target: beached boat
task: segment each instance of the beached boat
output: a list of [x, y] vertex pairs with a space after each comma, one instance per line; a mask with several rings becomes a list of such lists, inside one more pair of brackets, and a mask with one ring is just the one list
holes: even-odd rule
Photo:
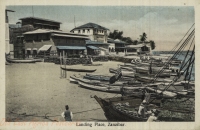
[[102, 64], [81, 64], [84, 66], [102, 66]]
[[132, 71], [128, 70], [120, 69], [109, 68], [109, 72], [112, 73], [118, 73], [120, 71], [123, 77], [124, 76], [128, 76], [126, 77], [132, 76], [133, 77], [135, 73], [132, 69]]
[[[133, 95], [129, 96], [116, 97], [112, 98], [107, 98], [103, 99], [98, 97], [95, 95], [94, 97], [96, 100], [100, 105], [104, 112], [104, 114], [108, 121], [131, 121], [142, 122], [146, 122], [148, 118], [152, 112], [152, 109], [156, 117], [158, 117], [158, 121], [188, 121], [192, 121], [192, 119], [187, 119], [189, 118], [184, 119], [184, 116], [189, 114], [194, 115], [195, 112], [194, 109], [186, 107], [189, 105], [194, 105], [193, 102], [188, 100], [183, 104], [186, 104], [181, 106], [177, 105], [173, 105], [174, 102], [172, 98], [168, 99], [155, 98], [151, 98], [150, 105], [149, 103], [145, 105], [146, 110], [147, 108], [147, 112], [143, 115], [138, 115], [138, 110], [140, 105], [143, 100], [143, 99]], [[166, 115], [166, 112], [170, 112], [169, 111], [173, 113], [173, 114], [184, 115], [182, 116], [175, 117], [171, 115]], [[175, 100], [176, 103], [181, 103], [184, 101], [176, 99]]]
[[110, 81], [110, 79], [112, 76], [96, 75], [92, 74], [86, 74], [84, 77], [84, 78], [92, 80], [96, 80], [105, 81]]
[[162, 90], [155, 89], [148, 87], [144, 88], [148, 90], [149, 90], [158, 94], [162, 94], [162, 97], [167, 98], [173, 98], [177, 96], [178, 95], [174, 92], [166, 91], [167, 90], [162, 91]]
[[[131, 96], [119, 97], [103, 99], [98, 97], [95, 95], [94, 97], [96, 100], [100, 105], [104, 112], [104, 114], [108, 121], [132, 121], [143, 122], [147, 121], [148, 117], [149, 116], [143, 117], [138, 115], [138, 109], [142, 101], [142, 99], [140, 98], [135, 98], [135, 96]], [[152, 104], [150, 106], [149, 104], [149, 109], [153, 109], [158, 107], [156, 106], [160, 106], [161, 102], [161, 101], [156, 99], [150, 103]]]
[[[167, 79], [165, 79], [157, 78], [156, 81], [154, 81], [155, 77], [154, 76], [150, 76], [146, 75], [148, 76], [136, 74], [135, 77], [136, 80], [147, 83], [158, 82], [163, 82], [163, 83], [167, 82], [171, 82], [173, 80]], [[158, 77], [160, 77], [159, 75]]]
[[105, 87], [104, 83], [103, 86], [102, 86], [98, 84], [88, 84], [88, 82], [85, 82], [81, 80], [79, 80], [78, 83], [80, 86], [80, 87], [87, 88], [87, 89], [99, 91], [111, 93], [120, 93], [120, 87], [115, 87], [107, 86]]
[[160, 67], [164, 66], [164, 63], [162, 62], [136, 62], [133, 60], [132, 59], [131, 63], [138, 66], [149, 66], [151, 63], [151, 65], [156, 67]]
[[168, 69], [164, 69], [161, 67], [157, 68], [159, 67], [154, 68], [154, 67], [149, 68], [151, 67], [136, 67], [135, 69], [136, 73], [150, 73], [155, 74], [159, 72], [160, 72], [161, 69], [163, 69], [162, 73], [169, 73], [173, 71]]
[[[82, 77], [78, 77], [74, 75], [75, 76], [70, 76], [70, 82], [73, 83], [77, 83], [77, 85], [79, 80], [92, 84], [95, 84], [104, 83], [103, 81], [95, 80], [82, 79], [84, 78]], [[108, 83], [108, 82], [104, 82], [106, 83]]]
[[[108, 85], [113, 86], [111, 85], [116, 86], [121, 86], [125, 84], [129, 84], [128, 82], [123, 82], [117, 81], [113, 84], [111, 84], [107, 81], [94, 80], [84, 79], [82, 78], [84, 77], [78, 77], [74, 75], [75, 76], [70, 76], [70, 82], [75, 83], [79, 84], [78, 83], [78, 81], [82, 81], [88, 84], [100, 84]], [[133, 85], [133, 83], [129, 83], [131, 84], [129, 85]], [[104, 85], [100, 85], [102, 86]]]
[[[173, 57], [163, 64], [163, 67], [159, 70], [157, 74], [153, 76], [144, 75], [140, 75], [136, 74], [135, 77], [138, 80], [147, 83], [143, 90], [145, 98], [140, 99], [136, 98], [131, 99], [127, 100], [122, 96], [117, 99], [116, 98], [104, 99], [93, 96], [100, 105], [104, 111], [106, 118], [110, 121], [147, 121], [148, 116], [148, 111], [144, 110], [142, 117], [137, 115], [141, 112], [136, 110], [138, 109], [142, 110], [140, 106], [149, 109], [149, 104], [156, 100], [163, 99], [160, 100], [160, 104], [155, 106], [155, 104], [153, 105], [156, 110], [160, 111], [159, 116], [155, 114], [156, 118], [157, 116], [159, 121], [194, 121], [194, 113], [195, 115], [194, 106], [195, 101], [194, 98], [194, 90], [190, 88], [192, 90], [184, 90], [184, 87], [182, 90], [175, 88], [178, 86], [184, 84], [184, 82], [181, 82], [182, 78], [190, 80], [191, 78], [192, 70], [194, 63], [194, 53], [195, 47], [193, 47], [192, 53], [188, 59], [181, 64], [180, 71], [177, 72], [177, 76], [173, 77], [173, 79], [162, 79], [158, 78], [159, 74], [164, 71], [164, 67], [172, 63], [174, 57], [179, 56], [179, 53], [184, 49], [181, 44], [175, 53], [174, 53]], [[149, 83], [157, 83], [160, 82], [162, 83], [156, 89], [149, 87]], [[152, 74], [152, 62], [146, 67], [150, 67], [149, 73]], [[185, 73], [186, 71], [185, 77], [181, 77], [180, 73], [183, 69]], [[185, 46], [189, 43], [193, 43], [188, 40], [183, 42]], [[194, 34], [194, 30], [193, 30], [188, 37], [193, 34]], [[185, 60], [188, 55], [189, 49], [185, 57]], [[174, 87], [174, 89], [170, 89], [170, 87]], [[187, 94], [191, 92], [191, 95]], [[189, 117], [188, 114], [192, 114]], [[149, 64], [147, 63], [141, 63], [144, 64]], [[153, 97], [150, 96], [153, 94]], [[146, 119], [143, 118], [147, 117]]]
[[34, 59], [27, 59], [23, 60], [19, 59], [13, 59], [7, 58], [7, 60], [6, 58], [7, 62], [12, 63], [35, 63], [37, 61]]
[[87, 73], [91, 72], [95, 72], [97, 70], [95, 69], [79, 69], [69, 68], [65, 68], [61, 67], [62, 70], [68, 71], [81, 72], [89, 72]]

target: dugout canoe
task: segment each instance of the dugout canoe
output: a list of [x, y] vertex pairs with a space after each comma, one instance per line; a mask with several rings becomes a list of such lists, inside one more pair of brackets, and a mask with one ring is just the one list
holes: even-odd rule
[[62, 70], [68, 71], [81, 72], [89, 72], [87, 73], [95, 72], [97, 70], [95, 69], [77, 69], [69, 68], [65, 68], [61, 67]]
[[37, 61], [34, 59], [28, 59], [24, 60], [18, 59], [11, 59], [7, 58], [7, 60], [6, 58], [7, 62], [12, 63], [35, 63]]
[[105, 81], [110, 81], [110, 79], [112, 76], [96, 75], [94, 74], [86, 74], [84, 77], [84, 78], [92, 80], [96, 80]]

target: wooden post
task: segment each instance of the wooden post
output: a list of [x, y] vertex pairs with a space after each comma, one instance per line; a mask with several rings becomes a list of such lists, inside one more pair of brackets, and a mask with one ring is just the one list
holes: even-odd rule
[[67, 74], [66, 65], [67, 58], [67, 54], [66, 52], [65, 64], [65, 71], [66, 69], [65, 74], [65, 78], [67, 78]]
[[[63, 49], [63, 59], [62, 57], [63, 63], [63, 69], [64, 67], [64, 56], [65, 54]], [[64, 71], [66, 70], [63, 70], [63, 78], [65, 78], [65, 72]]]
[[62, 69], [61, 66], [62, 68], [62, 63], [61, 54], [60, 52], [60, 76], [62, 79]]

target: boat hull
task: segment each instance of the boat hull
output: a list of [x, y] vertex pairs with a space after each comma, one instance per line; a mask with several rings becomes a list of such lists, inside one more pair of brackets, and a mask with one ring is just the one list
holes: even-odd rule
[[[120, 111], [119, 109], [115, 109], [117, 108], [112, 104], [116, 103], [120, 103], [119, 102], [125, 103], [126, 101], [130, 101], [129, 104], [133, 105], [137, 108], [138, 108], [142, 100], [140, 99], [142, 98], [126, 97], [120, 97], [115, 99], [111, 99], [105, 100], [100, 98], [95, 95], [94, 97], [101, 107], [103, 109], [105, 117], [106, 117], [108, 121], [126, 121], [126, 122], [128, 121], [133, 122], [131, 121], [138, 122], [146, 122], [147, 120], [147, 118], [145, 118], [139, 117], [136, 113], [136, 115], [127, 111]], [[157, 99], [153, 102], [158, 102], [156, 103], [160, 104]]]
[[69, 68], [65, 68], [61, 67], [62, 70], [68, 71], [81, 72], [86, 72], [90, 73], [91, 72], [95, 72], [97, 70], [95, 69], [91, 70], [81, 69], [77, 69]]
[[35, 63], [37, 61], [35, 60], [23, 60], [11, 59], [7, 59], [6, 58], [7, 62], [12, 63]]

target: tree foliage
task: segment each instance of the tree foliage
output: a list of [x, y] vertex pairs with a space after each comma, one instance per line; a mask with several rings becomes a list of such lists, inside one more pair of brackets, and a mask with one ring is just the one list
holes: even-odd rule
[[123, 31], [114, 30], [113, 32], [110, 32], [108, 37], [114, 39], [118, 39], [122, 40], [123, 36], [121, 35], [123, 35]]
[[156, 46], [155, 47], [155, 42], [152, 40], [150, 40], [150, 45], [152, 50], [154, 50]]
[[145, 32], [141, 35], [140, 36], [140, 41], [145, 42], [147, 38], [147, 34]]
[[127, 43], [132, 44], [137, 44], [137, 41], [132, 42], [134, 41], [129, 37], [123, 37], [123, 31], [114, 30], [113, 32], [110, 32], [108, 37], [113, 39], [115, 39], [113, 40], [118, 39]]
[[[113, 39], [115, 39], [113, 40], [118, 39], [130, 44], [137, 45], [138, 43], [138, 41], [137, 40], [133, 40], [129, 37], [123, 37], [123, 31], [114, 30], [112, 33], [111, 31], [108, 37]], [[145, 42], [147, 39], [147, 34], [145, 32], [141, 35], [140, 36], [140, 40], [141, 42]], [[155, 42], [152, 40], [150, 40], [150, 45], [152, 50], [154, 50], [156, 46], [155, 47]]]

